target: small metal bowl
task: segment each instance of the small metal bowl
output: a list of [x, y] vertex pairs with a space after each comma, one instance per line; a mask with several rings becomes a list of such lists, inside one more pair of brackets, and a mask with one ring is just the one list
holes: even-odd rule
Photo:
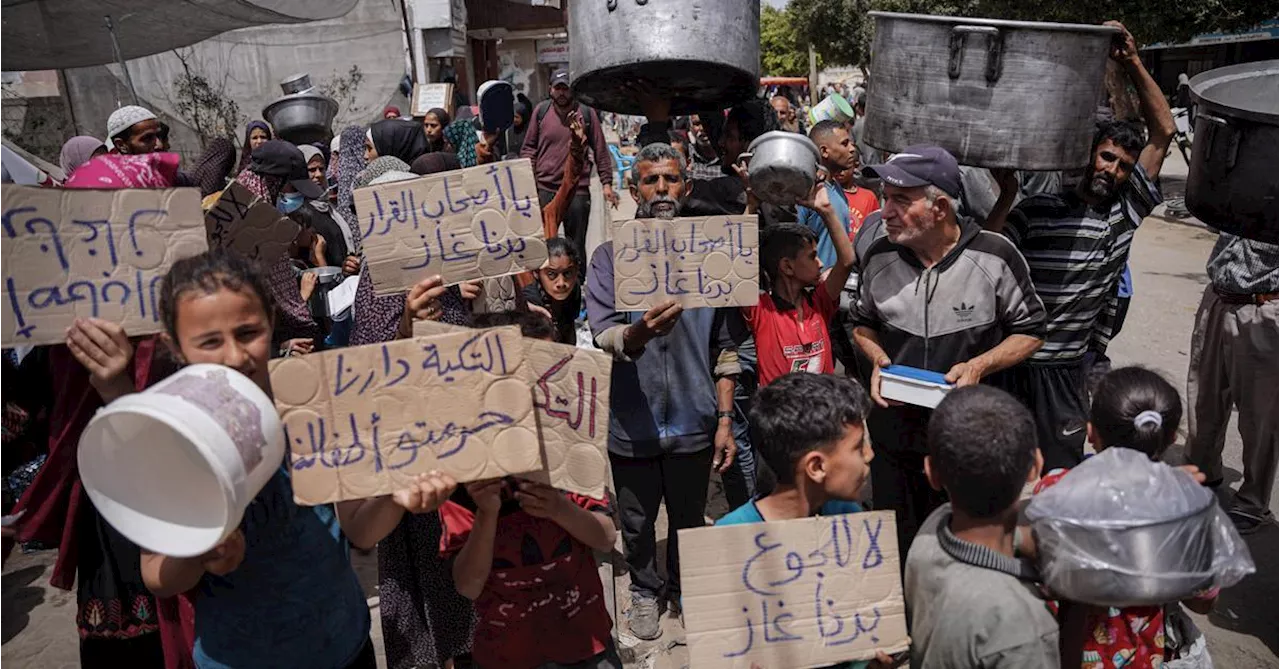
[[337, 283], [341, 280], [343, 272], [342, 267], [328, 266], [320, 266], [322, 267], [310, 268], [306, 272], [315, 274], [319, 284]]

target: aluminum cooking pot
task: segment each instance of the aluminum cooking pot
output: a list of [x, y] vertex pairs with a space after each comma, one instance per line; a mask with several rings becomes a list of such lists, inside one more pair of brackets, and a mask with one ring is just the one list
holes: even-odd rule
[[1279, 140], [1276, 89], [1280, 62], [1274, 60], [1223, 67], [1199, 74], [1190, 80], [1191, 92], [1197, 102], [1195, 132], [1186, 190], [1186, 204], [1189, 210], [1203, 222], [1225, 232], [1273, 244], [1280, 241], [1277, 214], [1277, 144]]
[[574, 93], [582, 102], [607, 111], [635, 115], [644, 113], [626, 84], [632, 80], [644, 80], [653, 85], [656, 94], [671, 101], [671, 113], [677, 115], [694, 113], [704, 108], [725, 108], [755, 95], [760, 74], [759, 0], [575, 0], [569, 3], [570, 71]]
[[964, 165], [1038, 170], [1078, 169], [1088, 164], [1096, 110], [1104, 92], [1104, 74], [1112, 39], [1121, 33], [1114, 27], [870, 12], [876, 23], [867, 96], [864, 140], [876, 148], [896, 153], [910, 145], [930, 144], [944, 147]]
[[761, 200], [778, 205], [792, 205], [807, 198], [816, 184], [819, 156], [819, 150], [809, 138], [801, 134], [782, 131], [770, 131], [756, 138], [742, 157], [749, 159], [748, 172], [752, 189]]
[[1033, 524], [1039, 552], [1044, 556], [1087, 555], [1089, 560], [1078, 560], [1069, 568], [1043, 569], [1045, 582], [1053, 592], [1069, 599], [1097, 605], [1118, 607], [1156, 605], [1183, 599], [1212, 585], [1214, 580], [1213, 563], [1214, 550], [1213, 521], [1217, 502], [1211, 498], [1209, 504], [1191, 516], [1158, 522], [1110, 525], [1094, 525], [1068, 520], [1040, 520]]
[[315, 93], [308, 74], [295, 74], [287, 77], [280, 84], [284, 95], [266, 106], [262, 112], [263, 117], [272, 127], [279, 138], [297, 144], [328, 142], [333, 136], [331, 127], [338, 110], [337, 102], [325, 96]]

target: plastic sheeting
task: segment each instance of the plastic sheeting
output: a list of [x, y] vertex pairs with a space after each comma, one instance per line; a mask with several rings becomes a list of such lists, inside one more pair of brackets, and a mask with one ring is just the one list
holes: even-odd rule
[[264, 24], [296, 23], [342, 17], [356, 5], [356, 0], [72, 0], [9, 0], [4, 2], [2, 18], [3, 30], [0, 55], [7, 71], [70, 68], [104, 64], [117, 61], [103, 17], [110, 16], [123, 58], [133, 59], [196, 43], [227, 31]]
[[1137, 450], [1113, 446], [1068, 472], [1057, 484], [1035, 495], [1025, 511], [1035, 534], [1042, 578], [1055, 594], [1076, 601], [1105, 606], [1161, 605], [1178, 601], [1214, 586], [1229, 587], [1256, 570], [1248, 549], [1210, 491], [1181, 470], [1152, 460]]

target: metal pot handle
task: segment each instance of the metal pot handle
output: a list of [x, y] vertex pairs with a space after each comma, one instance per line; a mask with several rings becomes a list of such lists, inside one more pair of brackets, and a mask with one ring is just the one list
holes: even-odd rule
[[[611, 12], [617, 8], [618, 0], [606, 0], [607, 9]], [[647, 4], [648, 0], [635, 0], [637, 5], [642, 6]]]
[[1004, 35], [998, 28], [991, 26], [958, 25], [952, 28], [949, 45], [950, 53], [948, 68], [949, 78], [956, 79], [960, 76], [966, 39], [968, 34], [980, 34], [987, 36], [987, 57], [985, 75], [988, 82], [994, 83], [1001, 77], [1003, 64], [1003, 47]]
[[1209, 122], [1207, 136], [1203, 139], [1206, 143], [1205, 156], [1210, 155], [1220, 132], [1230, 132], [1230, 138], [1226, 150], [1226, 170], [1234, 168], [1238, 155], [1240, 133], [1233, 128], [1226, 119], [1208, 114], [1201, 113], [1197, 116]]

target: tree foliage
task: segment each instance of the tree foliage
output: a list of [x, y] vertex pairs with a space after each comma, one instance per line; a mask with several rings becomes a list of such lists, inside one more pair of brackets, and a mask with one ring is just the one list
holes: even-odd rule
[[760, 36], [762, 75], [767, 76], [807, 76], [809, 71], [808, 54], [808, 43], [799, 32], [795, 17], [790, 10], [780, 10], [765, 3], [762, 7], [760, 22]]
[[1098, 24], [1105, 20], [1119, 20], [1132, 32], [1139, 45], [1161, 42], [1181, 42], [1201, 33], [1232, 32], [1247, 29], [1276, 16], [1275, 4], [1253, 0], [1206, 0], [1188, 5], [1150, 0], [1071, 0], [1067, 2], [1056, 0], [791, 0], [786, 12], [792, 15], [801, 40], [812, 42], [819, 53], [830, 63], [866, 66], [875, 22], [867, 13], [871, 11], [887, 11], [939, 15], [1069, 23]]
[[333, 99], [339, 104], [339, 110], [334, 122], [334, 127], [344, 127], [350, 124], [364, 112], [357, 104], [357, 93], [365, 76], [358, 65], [353, 64], [344, 75], [334, 71], [329, 78], [318, 86], [319, 93]]
[[205, 69], [196, 59], [192, 49], [177, 49], [173, 51], [184, 69], [174, 80], [170, 100], [178, 115], [195, 131], [203, 147], [216, 137], [233, 135], [242, 118], [238, 105], [227, 93], [229, 70], [225, 71], [220, 79], [206, 73]]

